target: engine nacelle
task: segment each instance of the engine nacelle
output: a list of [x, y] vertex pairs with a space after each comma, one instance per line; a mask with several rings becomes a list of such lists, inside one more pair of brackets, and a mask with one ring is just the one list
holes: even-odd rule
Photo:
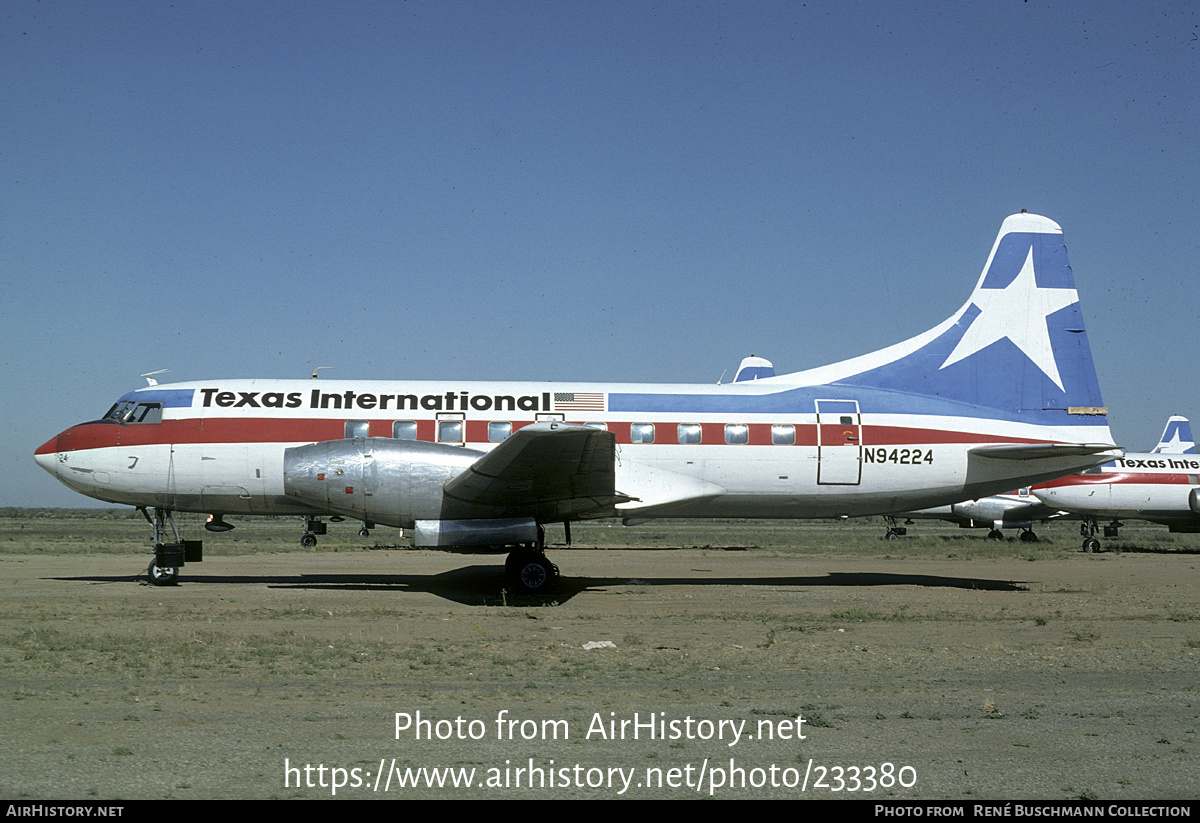
[[1023, 507], [1015, 507], [1008, 501], [986, 498], [981, 500], [967, 501], [955, 504], [951, 507], [951, 511], [956, 515], [977, 521], [975, 525], [996, 528], [1028, 528], [1033, 524], [1028, 518], [1020, 519], [1010, 519], [1014, 514], [1013, 509]]
[[418, 520], [415, 525], [414, 545], [418, 547], [436, 548], [457, 547], [493, 547], [497, 550], [505, 552], [510, 545], [536, 542], [538, 538], [537, 522], [532, 518], [508, 518], [504, 519], [441, 520]]
[[440, 520], [443, 515], [443, 486], [483, 456], [482, 452], [445, 444], [385, 438], [355, 438], [320, 442], [286, 449], [284, 455], [284, 490], [287, 495], [320, 510], [394, 527], [412, 528], [416, 520]]

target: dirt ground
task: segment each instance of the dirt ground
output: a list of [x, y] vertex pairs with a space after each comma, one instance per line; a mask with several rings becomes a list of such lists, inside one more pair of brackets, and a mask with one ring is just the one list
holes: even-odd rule
[[914, 558], [898, 540], [845, 554], [831, 535], [803, 553], [761, 544], [748, 548], [717, 528], [707, 548], [667, 537], [656, 550], [628, 550], [577, 538], [577, 548], [550, 551], [563, 576], [553, 597], [521, 599], [504, 592], [499, 558], [387, 548], [206, 557], [171, 588], [145, 585], [146, 551], [77, 556], [30, 546], [0, 556], [0, 796], [13, 799], [258, 798], [651, 798], [1196, 799], [1200, 794], [1200, 593], [1199, 556], [1190, 548], [1083, 555], [1067, 530], [1052, 549], [1030, 557], [1011, 539], [1009, 555], [977, 552], [978, 536]]

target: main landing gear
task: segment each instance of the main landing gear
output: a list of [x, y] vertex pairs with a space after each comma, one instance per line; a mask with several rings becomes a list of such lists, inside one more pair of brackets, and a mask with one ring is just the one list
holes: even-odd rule
[[202, 541], [182, 540], [173, 518], [173, 513], [170, 509], [155, 508], [153, 519], [143, 506], [140, 510], [152, 526], [155, 551], [155, 556], [148, 567], [147, 574], [149, 582], [156, 586], [177, 585], [180, 568], [186, 563], [202, 562]]
[[[1021, 542], [1030, 543], [1039, 542], [1039, 539], [1031, 526], [1022, 528], [1018, 538]], [[987, 535], [988, 539], [999, 540], [1004, 540], [1004, 533], [998, 528], [992, 528]]]
[[[559, 568], [544, 555], [545, 537], [544, 527], [538, 525], [536, 542], [530, 542], [512, 546], [505, 562], [506, 583], [515, 591], [528, 594], [541, 594], [552, 588], [559, 575]], [[567, 535], [568, 545], [570, 541], [568, 529]]]
[[542, 551], [530, 543], [515, 547], [509, 554], [505, 562], [505, 572], [508, 584], [515, 590], [522, 593], [533, 594], [543, 593], [551, 587], [559, 575], [558, 567], [547, 559]]
[[[1097, 553], [1103, 551], [1101, 543], [1095, 536], [1101, 529], [1098, 524], [1097, 519], [1093, 517], [1086, 517], [1080, 525], [1080, 533], [1083, 538], [1082, 550], [1087, 553]], [[1103, 534], [1105, 538], [1117, 538], [1119, 534], [1119, 528], [1125, 524], [1115, 519], [1111, 523], [1103, 526]]]
[[[1017, 538], [1022, 542], [1029, 543], [1035, 543], [1040, 541], [1032, 527], [1023, 527]], [[994, 528], [988, 531], [987, 539], [1000, 540], [1004, 540], [1004, 533], [998, 528]]]
[[[304, 527], [305, 531], [300, 540], [301, 545], [306, 548], [311, 548], [317, 546], [317, 537], [327, 535], [327, 524], [316, 516], [304, 516]], [[365, 538], [370, 537], [370, 529], [375, 528], [375, 523], [368, 521], [363, 521], [363, 525], [358, 532], [359, 536]], [[330, 517], [331, 522], [342, 522], [344, 518], [338, 516]]]

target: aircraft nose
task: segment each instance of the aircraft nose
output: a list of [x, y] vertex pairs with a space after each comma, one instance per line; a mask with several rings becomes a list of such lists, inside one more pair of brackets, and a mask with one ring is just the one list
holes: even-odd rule
[[58, 437], [55, 436], [37, 449], [35, 453], [35, 459], [38, 464], [52, 475], [57, 476], [57, 467]]

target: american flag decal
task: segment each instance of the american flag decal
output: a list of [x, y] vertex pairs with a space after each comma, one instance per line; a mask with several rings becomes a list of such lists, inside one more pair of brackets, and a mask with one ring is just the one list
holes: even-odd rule
[[555, 392], [554, 397], [554, 410], [559, 411], [605, 411], [604, 392]]

